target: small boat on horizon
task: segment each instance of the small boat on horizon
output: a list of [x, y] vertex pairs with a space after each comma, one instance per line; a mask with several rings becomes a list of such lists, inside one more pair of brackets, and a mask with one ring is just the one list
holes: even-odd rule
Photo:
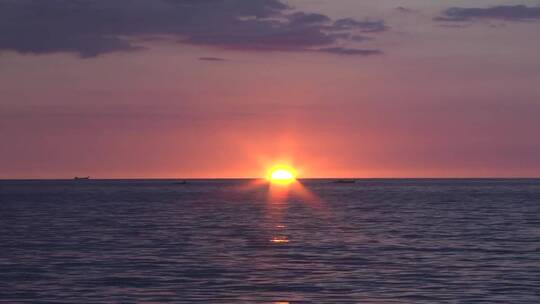
[[340, 184], [349, 184], [356, 183], [356, 180], [342, 179], [340, 180], [334, 180], [333, 183]]
[[78, 176], [74, 177], [74, 180], [88, 180], [91, 178], [89, 176], [83, 177], [76, 177]]

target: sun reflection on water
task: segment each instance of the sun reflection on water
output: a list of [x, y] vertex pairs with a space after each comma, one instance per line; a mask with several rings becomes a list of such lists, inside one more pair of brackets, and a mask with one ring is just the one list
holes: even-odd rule
[[246, 185], [241, 186], [236, 190], [247, 191], [252, 191], [256, 189], [262, 189], [261, 194], [266, 196], [266, 208], [265, 212], [267, 232], [268, 232], [266, 241], [277, 246], [281, 246], [286, 245], [292, 242], [289, 236], [287, 224], [288, 222], [287, 212], [290, 208], [292, 204], [305, 204], [311, 208], [318, 210], [324, 209], [319, 199], [306, 188], [301, 180], [296, 179], [296, 171], [290, 167], [274, 167], [268, 174], [266, 178], [253, 180]]
[[285, 236], [274, 236], [270, 241], [271, 243], [278, 244], [283, 244], [288, 243], [291, 241]]

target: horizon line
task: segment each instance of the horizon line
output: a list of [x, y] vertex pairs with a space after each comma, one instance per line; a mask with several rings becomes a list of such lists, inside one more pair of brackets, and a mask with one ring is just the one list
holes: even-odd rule
[[[516, 179], [540, 179], [540, 176], [533, 177], [523, 176], [515, 176], [511, 177], [505, 176], [491, 176], [461, 177], [457, 176], [453, 177], [439, 177], [433, 176], [435, 177], [305, 177], [297, 178], [297, 180], [393, 180], [404, 179], [445, 180], [443, 179], [452, 180], [475, 179], [509, 179], [507, 180]], [[125, 177], [116, 178], [98, 177], [94, 178], [90, 177], [88, 180], [98, 181], [117, 180], [249, 180], [266, 179], [263, 177], [196, 177], [192, 178], [176, 177]], [[0, 178], [0, 181], [63, 181], [76, 180], [75, 177], [70, 178]]]

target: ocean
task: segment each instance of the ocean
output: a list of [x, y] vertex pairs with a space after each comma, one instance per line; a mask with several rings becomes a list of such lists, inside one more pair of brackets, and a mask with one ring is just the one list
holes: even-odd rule
[[247, 180], [189, 180], [184, 184], [169, 180], [130, 180], [0, 181], [0, 303], [394, 303], [540, 303], [540, 179], [382, 179], [378, 180], [359, 180], [355, 183], [336, 183], [332, 180], [302, 180], [302, 185], [289, 192], [272, 190], [266, 185]]

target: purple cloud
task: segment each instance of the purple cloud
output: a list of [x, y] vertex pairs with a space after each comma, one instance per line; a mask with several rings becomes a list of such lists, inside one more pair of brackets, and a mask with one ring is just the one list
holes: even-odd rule
[[401, 6], [399, 6], [395, 8], [398, 12], [406, 14], [413, 13], [415, 12], [415, 10]]
[[335, 21], [331, 29], [336, 30], [351, 30], [355, 29], [359, 30], [363, 32], [382, 32], [388, 29], [384, 21], [380, 20], [374, 21], [360, 21], [350, 18], [346, 18], [342, 19], [339, 19]]
[[380, 55], [384, 53], [380, 50], [372, 49], [358, 49], [350, 48], [337, 47], [333, 47], [329, 48], [322, 48], [317, 51], [322, 52], [340, 55], [361, 55], [363, 56]]
[[540, 20], [540, 6], [530, 7], [523, 5], [507, 6], [503, 5], [501, 6], [495, 6], [487, 8], [469, 8], [453, 7], [444, 11], [441, 16], [436, 17], [435, 20], [440, 21], [460, 22], [467, 21], [471, 21], [481, 19], [496, 19], [510, 21]]
[[198, 60], [205, 61], [214, 61], [218, 62], [223, 61], [227, 61], [227, 59], [218, 57], [199, 57]]
[[[343, 32], [351, 34], [361, 32], [378, 33], [388, 29], [383, 21], [360, 21], [348, 18], [334, 21], [325, 15], [299, 11], [291, 13], [292, 9], [280, 0], [78, 0], [0, 0], [0, 50], [12, 50], [20, 53], [41, 54], [60, 52], [76, 53], [82, 57], [92, 57], [111, 52], [140, 50], [143, 40], [150, 38], [174, 41], [186, 44], [194, 44], [233, 49], [268, 51], [276, 50], [285, 51], [304, 51], [325, 47], [332, 48], [340, 38], [333, 36]], [[350, 43], [359, 40], [350, 38]]]

